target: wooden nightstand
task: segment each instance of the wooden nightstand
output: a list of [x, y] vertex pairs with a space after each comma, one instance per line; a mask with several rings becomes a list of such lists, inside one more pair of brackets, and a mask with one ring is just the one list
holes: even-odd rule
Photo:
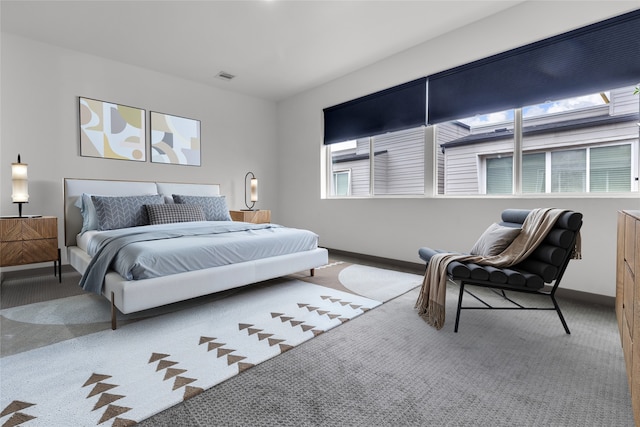
[[237, 221], [253, 223], [271, 223], [271, 210], [256, 210], [252, 211], [244, 210], [233, 210], [229, 212], [233, 221]]
[[58, 245], [58, 237], [57, 218], [50, 216], [42, 216], [44, 217], [0, 218], [0, 266], [12, 266], [52, 261], [54, 262], [54, 275], [57, 275], [61, 283], [61, 254]]

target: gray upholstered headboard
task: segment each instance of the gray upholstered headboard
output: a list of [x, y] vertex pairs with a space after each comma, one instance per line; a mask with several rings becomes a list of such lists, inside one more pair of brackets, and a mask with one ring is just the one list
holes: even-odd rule
[[82, 227], [82, 218], [79, 208], [75, 206], [76, 201], [84, 193], [95, 195], [118, 196], [124, 196], [150, 194], [159, 194], [170, 197], [174, 194], [210, 196], [220, 195], [220, 184], [169, 183], [165, 182], [139, 181], [105, 180], [83, 179], [64, 178], [64, 215], [65, 237], [65, 246], [76, 246], [76, 237]]

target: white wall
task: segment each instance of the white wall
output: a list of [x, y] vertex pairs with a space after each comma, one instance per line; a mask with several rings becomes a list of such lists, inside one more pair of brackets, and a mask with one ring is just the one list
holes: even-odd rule
[[[287, 225], [309, 228], [319, 233], [322, 246], [410, 262], [420, 262], [417, 253], [419, 247], [426, 246], [459, 251], [467, 251], [488, 225], [499, 219], [500, 212], [506, 208], [530, 208], [550, 206], [572, 209], [584, 213], [583, 239], [583, 260], [571, 262], [563, 281], [563, 287], [606, 296], [615, 296], [616, 211], [622, 209], [640, 209], [640, 200], [637, 193], [631, 197], [611, 197], [479, 198], [402, 198], [339, 200], [321, 199], [322, 109], [367, 94], [570, 30], [636, 9], [638, 2], [525, 2], [499, 14], [445, 35], [327, 84], [281, 102], [278, 106], [278, 153], [281, 159], [279, 202], [280, 220]], [[429, 25], [429, 17], [425, 17], [425, 25]]]
[[[1, 215], [17, 215], [17, 206], [11, 203], [11, 178], [10, 163], [15, 162], [19, 153], [23, 162], [28, 163], [30, 202], [23, 207], [23, 214], [55, 215], [59, 218], [60, 245], [64, 245], [63, 220], [63, 177], [84, 178], [212, 183], [219, 183], [231, 209], [241, 209], [244, 205], [244, 175], [251, 169], [260, 179], [260, 200], [257, 207], [274, 209], [273, 216], [277, 219], [277, 208], [276, 107], [275, 103], [213, 88], [163, 74], [3, 33], [1, 43], [0, 210]], [[175, 115], [201, 120], [202, 167], [158, 164], [84, 157], [79, 156], [78, 96], [87, 97], [141, 108]]]

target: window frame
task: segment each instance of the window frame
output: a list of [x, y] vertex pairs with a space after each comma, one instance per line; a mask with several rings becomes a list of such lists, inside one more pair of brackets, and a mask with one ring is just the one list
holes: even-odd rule
[[[351, 197], [351, 168], [336, 170], [331, 171], [331, 189], [330, 193], [333, 197], [340, 198], [344, 198]], [[347, 195], [339, 195], [337, 191], [337, 186], [338, 184], [336, 179], [336, 175], [342, 175], [347, 174]]]

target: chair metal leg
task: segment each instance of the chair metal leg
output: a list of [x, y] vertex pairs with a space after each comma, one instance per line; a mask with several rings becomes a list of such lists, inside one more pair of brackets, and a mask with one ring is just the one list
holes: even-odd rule
[[558, 304], [554, 296], [555, 295], [550, 295], [552, 301], [554, 305], [556, 311], [567, 334], [570, 334], [570, 331], [562, 313]]
[[464, 290], [464, 283], [460, 282], [460, 291], [459, 295], [458, 302], [456, 317], [454, 331], [456, 334], [458, 330], [459, 320], [461, 312], [461, 306], [463, 298]]

